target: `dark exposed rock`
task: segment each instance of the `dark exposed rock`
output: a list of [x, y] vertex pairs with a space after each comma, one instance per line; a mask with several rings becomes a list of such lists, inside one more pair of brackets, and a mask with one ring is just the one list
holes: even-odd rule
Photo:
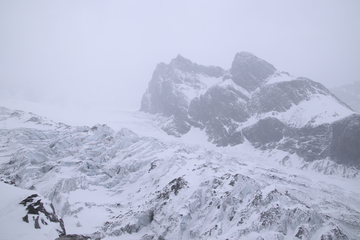
[[205, 131], [209, 137], [209, 141], [212, 142], [218, 146], [236, 145], [243, 142], [244, 140], [242, 135], [241, 132], [236, 131], [237, 126], [236, 124], [232, 124], [230, 120], [228, 119], [216, 118], [212, 118], [206, 126]]
[[162, 129], [170, 135], [177, 136], [175, 137], [180, 137], [184, 134], [185, 134], [190, 130], [191, 126], [188, 122], [187, 117], [182, 118], [179, 116], [175, 117], [174, 117], [172, 121], [162, 126]]
[[324, 159], [329, 156], [329, 143], [331, 140], [331, 124], [323, 124], [315, 127], [310, 126], [306, 126], [301, 128], [289, 128], [284, 132], [285, 140], [280, 144], [279, 149], [284, 150], [290, 152], [292, 151], [296, 153], [307, 161], [311, 161], [315, 160]]
[[204, 124], [212, 118], [221, 116], [226, 117], [233, 119], [238, 122], [243, 122], [249, 117], [249, 113], [247, 112], [246, 101], [250, 99], [241, 92], [232, 87], [228, 87], [214, 86], [209, 89], [206, 93], [198, 98], [193, 99], [190, 105], [189, 110], [189, 115], [195, 120], [200, 122]]
[[29, 203], [33, 202], [34, 198], [38, 197], [38, 195], [36, 194], [34, 194], [30, 196], [20, 202], [20, 204], [21, 204], [25, 206]]
[[50, 206], [52, 211], [49, 212], [45, 207], [43, 202], [42, 202], [40, 197], [36, 194], [33, 194], [20, 202], [20, 204], [26, 207], [27, 213], [22, 219], [25, 222], [29, 223], [29, 215], [33, 215], [34, 225], [35, 229], [41, 229], [41, 225], [48, 225], [48, 224], [45, 219], [41, 218], [40, 217], [40, 213], [44, 214], [47, 220], [51, 222], [58, 223], [60, 227], [56, 229], [60, 237], [66, 234], [66, 230], [65, 229], [63, 220], [56, 215], [54, 208], [51, 203]]
[[360, 168], [360, 115], [355, 114], [330, 124], [323, 124], [315, 127], [307, 126], [298, 129], [292, 128], [286, 128], [284, 135], [285, 138], [278, 148], [289, 152], [294, 151], [301, 157], [308, 161], [319, 160], [329, 158], [340, 164]]
[[39, 224], [39, 216], [37, 216], [35, 220], [35, 224], [34, 225], [35, 229], [40, 229], [41, 228]]
[[355, 114], [341, 120], [337, 121], [332, 124], [332, 135], [330, 149], [330, 158], [339, 163], [354, 166], [360, 169], [360, 115]]
[[201, 128], [205, 128], [210, 141], [219, 146], [236, 145], [244, 142], [241, 132], [237, 131], [238, 125], [233, 122], [244, 122], [249, 116], [246, 105], [247, 96], [246, 96], [241, 92], [231, 87], [226, 88], [218, 86], [213, 86], [205, 94], [192, 100], [189, 107], [189, 115], [192, 121], [191, 124]]
[[186, 186], [187, 186], [188, 183], [181, 177], [174, 179], [170, 182], [163, 188], [161, 192], [158, 193], [157, 198], [160, 199], [169, 199], [170, 195], [170, 193], [174, 193], [175, 195], [176, 196], [180, 190]]
[[233, 81], [238, 85], [244, 88], [249, 91], [253, 91], [257, 88], [263, 83], [266, 78], [275, 73], [276, 70], [274, 66], [259, 58], [250, 53], [245, 52], [237, 53], [231, 67], [230, 72], [232, 76]]
[[188, 123], [188, 112], [189, 104], [191, 100], [181, 91], [181, 86], [187, 86], [191, 88], [198, 89], [203, 88], [202, 84], [197, 77], [197, 75], [204, 75], [210, 77], [221, 77], [225, 71], [218, 67], [206, 67], [193, 63], [179, 55], [177, 58], [173, 59], [169, 65], [163, 63], [159, 64], [154, 72], [148, 88], [142, 99], [141, 106], [141, 111], [148, 112], [154, 114], [160, 113], [168, 117], [173, 116], [173, 122], [163, 127], [164, 130], [169, 134], [179, 136], [186, 133], [190, 130], [190, 126]]
[[286, 126], [282, 122], [275, 118], [267, 117], [269, 118], [262, 119], [260, 120], [255, 124], [242, 130], [243, 134], [247, 139], [249, 141], [255, 145], [258, 146], [262, 146], [269, 143], [276, 142], [280, 141], [283, 137], [283, 132]]
[[58, 238], [54, 239], [57, 240], [86, 240], [91, 239], [90, 237], [82, 235], [73, 234], [69, 234], [69, 235], [62, 236]]
[[154, 169], [155, 169], [157, 165], [156, 166], [156, 161], [152, 162], [151, 161], [151, 165], [149, 170], [147, 171], [149, 172]]
[[22, 219], [23, 221], [29, 223], [28, 216], [29, 215], [25, 215]]

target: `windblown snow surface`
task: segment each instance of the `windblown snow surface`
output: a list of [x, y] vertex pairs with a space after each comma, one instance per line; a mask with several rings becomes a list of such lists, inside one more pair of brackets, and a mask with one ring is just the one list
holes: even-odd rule
[[246, 143], [231, 147], [216, 147], [208, 142], [205, 133], [195, 128], [181, 138], [166, 135], [156, 124], [155, 116], [136, 111], [99, 111], [62, 109], [28, 103], [3, 102], [0, 112], [0, 169], [2, 197], [0, 203], [0, 239], [53, 239], [57, 237], [55, 229], [47, 225], [37, 229], [22, 220], [25, 213], [24, 207], [19, 204], [23, 199], [35, 193], [54, 207], [56, 214], [63, 219], [67, 234], [81, 234], [93, 238], [110, 239], [360, 239], [360, 179], [358, 170], [338, 165], [327, 159], [310, 163], [304, 161], [295, 154], [275, 150], [261, 151]]

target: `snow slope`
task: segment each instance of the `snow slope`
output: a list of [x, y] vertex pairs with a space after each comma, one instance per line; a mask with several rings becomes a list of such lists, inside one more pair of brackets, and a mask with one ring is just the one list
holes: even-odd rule
[[273, 111], [256, 115], [254, 119], [262, 119], [268, 117], [276, 117], [282, 122], [286, 124], [291, 127], [299, 128], [303, 127], [307, 125], [314, 127], [324, 124], [333, 122], [349, 116], [354, 113], [351, 109], [346, 108], [334, 98], [326, 96], [319, 94], [312, 96], [311, 100], [307, 101], [303, 101], [297, 105], [293, 105], [290, 109], [285, 112], [279, 112]]
[[[1, 229], [0, 234], [0, 238], [5, 240], [32, 239], [46, 240], [51, 239], [56, 239], [59, 235], [56, 229], [60, 229], [59, 224], [51, 222], [42, 212], [40, 215], [33, 214], [29, 214], [28, 223], [21, 219], [26, 215], [27, 215], [27, 211], [24, 206], [20, 204], [23, 200], [32, 195], [37, 193], [35, 191], [27, 190], [16, 187], [5, 183], [0, 180], [0, 191], [2, 195], [0, 199], [0, 223]], [[40, 229], [34, 229], [35, 220], [34, 219], [38, 216], [45, 220], [47, 224], [39, 223]], [[47, 207], [49, 212], [51, 212], [50, 203]]]
[[[15, 183], [19, 188], [34, 189], [30, 192], [40, 194], [54, 205], [56, 212], [63, 218], [67, 234], [83, 234], [94, 238], [115, 239], [225, 239], [295, 239], [343, 238], [360, 239], [360, 211], [359, 170], [343, 167], [325, 159], [308, 164], [296, 155], [278, 150], [261, 151], [253, 148], [249, 142], [233, 147], [218, 148], [206, 141], [206, 133], [194, 127], [182, 139], [167, 135], [158, 127], [153, 115], [135, 112], [87, 112], [88, 119], [79, 111], [70, 118], [80, 126], [72, 126], [68, 121], [61, 125], [55, 123], [62, 117], [59, 109], [49, 114], [54, 116], [52, 125], [46, 125], [50, 121], [44, 118], [35, 124], [28, 122], [28, 113], [13, 116], [14, 110], [2, 109], [1, 119], [8, 124], [0, 124], [1, 156], [0, 175], [4, 180]], [[5, 213], [2, 217], [3, 226], [23, 226], [22, 219], [3, 209], [15, 209], [16, 205], [10, 201], [18, 202], [28, 195], [28, 191], [0, 183], [4, 191], [8, 193], [9, 198], [3, 198], [1, 206]], [[25, 239], [20, 235], [8, 231], [6, 236], [13, 239]], [[37, 234], [38, 229], [23, 228], [24, 233]], [[92, 121], [101, 123], [91, 127], [83, 126]], [[36, 105], [30, 110], [36, 113]]]
[[277, 72], [275, 73], [266, 79], [266, 84], [271, 84], [279, 82], [290, 81], [294, 80], [298, 77], [291, 76], [289, 73], [285, 72]]

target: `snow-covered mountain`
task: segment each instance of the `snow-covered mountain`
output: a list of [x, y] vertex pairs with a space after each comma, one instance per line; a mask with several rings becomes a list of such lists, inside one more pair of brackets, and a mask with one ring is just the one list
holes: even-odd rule
[[[359, 170], [343, 166], [328, 160], [315, 161], [311, 163], [305, 161], [295, 153], [291, 154], [280, 150], [257, 150], [247, 142], [236, 146], [219, 148], [206, 142], [188, 143], [185, 137], [198, 138], [204, 133], [193, 128], [184, 138], [165, 137], [152, 131], [153, 137], [146, 136], [150, 129], [132, 126], [140, 135], [127, 128], [112, 129], [106, 125], [84, 126], [72, 126], [55, 122], [31, 113], [1, 108], [0, 127], [1, 152], [0, 161], [1, 188], [7, 195], [1, 198], [1, 227], [7, 229], [0, 234], [7, 239], [30, 239], [24, 235], [39, 239], [54, 239], [56, 235], [68, 234], [59, 239], [157, 239], [358, 239], [360, 235], [360, 213]], [[51, 215], [40, 212], [27, 212], [26, 207], [31, 203], [43, 206]], [[152, 115], [142, 115], [144, 122], [152, 122]], [[29, 222], [23, 220], [26, 215]], [[53, 223], [52, 218], [59, 220]]]
[[230, 69], [226, 71], [218, 67], [211, 66], [207, 67], [193, 63], [179, 55], [168, 64], [161, 63], [157, 67], [142, 100], [141, 110], [147, 112], [161, 116], [162, 129], [168, 133], [177, 136], [182, 136], [195, 127], [205, 131], [209, 141], [219, 146], [234, 146], [249, 141], [253, 146], [263, 149], [279, 149], [296, 154], [310, 162], [315, 160], [330, 159], [338, 163], [360, 168], [360, 115], [355, 113], [346, 105], [321, 84], [306, 78], [292, 76], [285, 72], [277, 71], [274, 66], [248, 52], [241, 52], [236, 55]]
[[357, 81], [352, 84], [344, 85], [336, 88], [332, 88], [331, 91], [343, 101], [347, 104], [355, 111], [359, 113], [360, 113], [360, 81]]
[[238, 53], [230, 70], [226, 71], [218, 67], [198, 65], [178, 55], [170, 64], [159, 64], [142, 101], [141, 112], [98, 112], [89, 115], [78, 112], [62, 114], [61, 109], [42, 111], [43, 117], [31, 112], [0, 107], [0, 189], [3, 195], [0, 199], [0, 239], [55, 239], [59, 240], [112, 239], [282, 239], [360, 239], [359, 115], [355, 113], [320, 84], [304, 78], [296, 78], [287, 73], [278, 71], [270, 64], [248, 53]]

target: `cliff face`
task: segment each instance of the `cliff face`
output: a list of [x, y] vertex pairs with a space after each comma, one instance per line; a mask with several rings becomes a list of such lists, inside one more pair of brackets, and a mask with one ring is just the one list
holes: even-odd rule
[[320, 83], [301, 77], [294, 77], [285, 72], [280, 72], [271, 64], [247, 52], [241, 52], [236, 55], [230, 69], [226, 71], [218, 67], [211, 66], [207, 67], [196, 64], [180, 56], [172, 60], [170, 64], [161, 63], [157, 67], [142, 100], [141, 110], [167, 118], [162, 125], [162, 129], [168, 133], [179, 137], [187, 133], [194, 127], [205, 131], [209, 141], [219, 146], [233, 146], [249, 141], [253, 146], [264, 149], [275, 148], [298, 154], [307, 161], [329, 158], [339, 163], [360, 167], [360, 158], [357, 145], [360, 138], [358, 131], [359, 118], [349, 107], [335, 96]]
[[257, 57], [250, 53], [245, 52], [241, 52], [236, 54], [230, 70], [232, 80], [238, 85], [250, 92], [253, 91], [265, 83], [265, 80], [270, 76], [276, 72], [275, 67], [263, 60]]
[[154, 114], [160, 113], [168, 117], [173, 116], [173, 120], [169, 125], [164, 128], [168, 133], [179, 136], [186, 133], [190, 130], [188, 115], [188, 111], [190, 103], [193, 97], [205, 92], [211, 84], [206, 80], [218, 81], [224, 73], [224, 70], [218, 67], [207, 67], [195, 64], [179, 55], [168, 65], [162, 63], [157, 66], [154, 72], [148, 88], [142, 99], [141, 106], [141, 110], [147, 112]]

